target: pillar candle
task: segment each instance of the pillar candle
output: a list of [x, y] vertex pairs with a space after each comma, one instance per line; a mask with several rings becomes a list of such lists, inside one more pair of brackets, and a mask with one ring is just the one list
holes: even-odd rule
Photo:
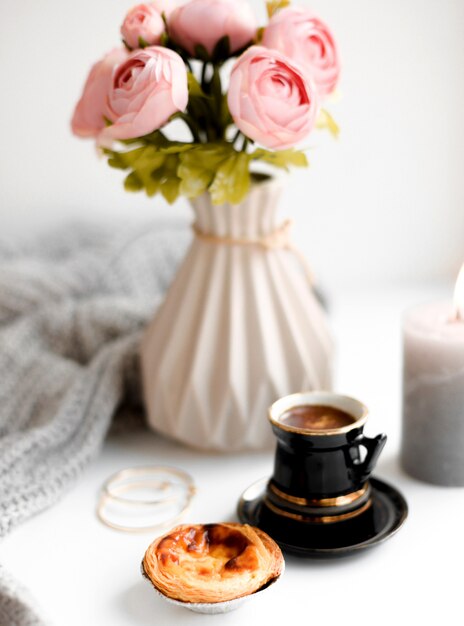
[[464, 486], [464, 264], [456, 285], [454, 305], [451, 300], [431, 303], [413, 308], [405, 314], [403, 324], [403, 426], [401, 456], [402, 466], [411, 476], [430, 483], [447, 486]]

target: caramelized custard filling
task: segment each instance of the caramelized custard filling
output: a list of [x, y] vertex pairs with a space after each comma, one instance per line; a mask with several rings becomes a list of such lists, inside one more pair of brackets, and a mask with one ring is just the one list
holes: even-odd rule
[[257, 568], [259, 564], [255, 550], [251, 542], [238, 531], [227, 529], [214, 523], [201, 528], [192, 527], [167, 535], [158, 545], [157, 558], [164, 567], [170, 562], [174, 564], [190, 570], [197, 570], [200, 576], [222, 576], [243, 570], [251, 571]]

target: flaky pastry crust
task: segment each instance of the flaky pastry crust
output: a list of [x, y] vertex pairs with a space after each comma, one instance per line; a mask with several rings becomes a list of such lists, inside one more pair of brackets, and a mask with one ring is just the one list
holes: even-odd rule
[[193, 603], [214, 603], [226, 601], [252, 594], [268, 584], [281, 574], [284, 562], [280, 548], [268, 535], [259, 529], [245, 524], [231, 523], [206, 524], [178, 526], [154, 541], [146, 551], [142, 564], [142, 571], [158, 591], [172, 599]]

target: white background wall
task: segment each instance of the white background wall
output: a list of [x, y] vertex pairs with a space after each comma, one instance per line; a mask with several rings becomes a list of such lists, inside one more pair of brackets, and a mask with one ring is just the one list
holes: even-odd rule
[[[320, 134], [311, 135], [310, 169], [291, 175], [282, 206], [299, 223], [295, 238], [306, 251], [319, 277], [329, 283], [420, 280], [453, 277], [464, 258], [464, 43], [464, 4], [463, 0], [299, 0], [311, 6], [330, 24], [338, 39], [343, 61], [342, 99], [330, 108], [343, 129], [338, 143]], [[68, 122], [90, 65], [108, 49], [119, 43], [119, 25], [132, 0], [80, 0], [74, 3], [55, 0], [1, 1], [0, 6], [0, 234], [14, 237], [24, 231], [34, 231], [76, 216], [94, 219], [143, 219], [170, 214], [189, 216], [184, 200], [170, 208], [163, 200], [123, 193], [120, 174], [97, 160], [92, 143], [72, 138]], [[257, 14], [264, 20], [264, 0], [251, 0]]]

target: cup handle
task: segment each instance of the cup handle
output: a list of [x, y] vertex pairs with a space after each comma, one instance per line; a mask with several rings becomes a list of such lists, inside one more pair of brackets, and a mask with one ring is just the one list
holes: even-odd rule
[[361, 447], [365, 447], [367, 451], [364, 461], [354, 460], [352, 464], [352, 467], [356, 474], [357, 478], [360, 482], [365, 482], [375, 467], [377, 460], [385, 445], [387, 438], [386, 434], [380, 434], [373, 438], [369, 438], [362, 433], [352, 442], [358, 450]]

